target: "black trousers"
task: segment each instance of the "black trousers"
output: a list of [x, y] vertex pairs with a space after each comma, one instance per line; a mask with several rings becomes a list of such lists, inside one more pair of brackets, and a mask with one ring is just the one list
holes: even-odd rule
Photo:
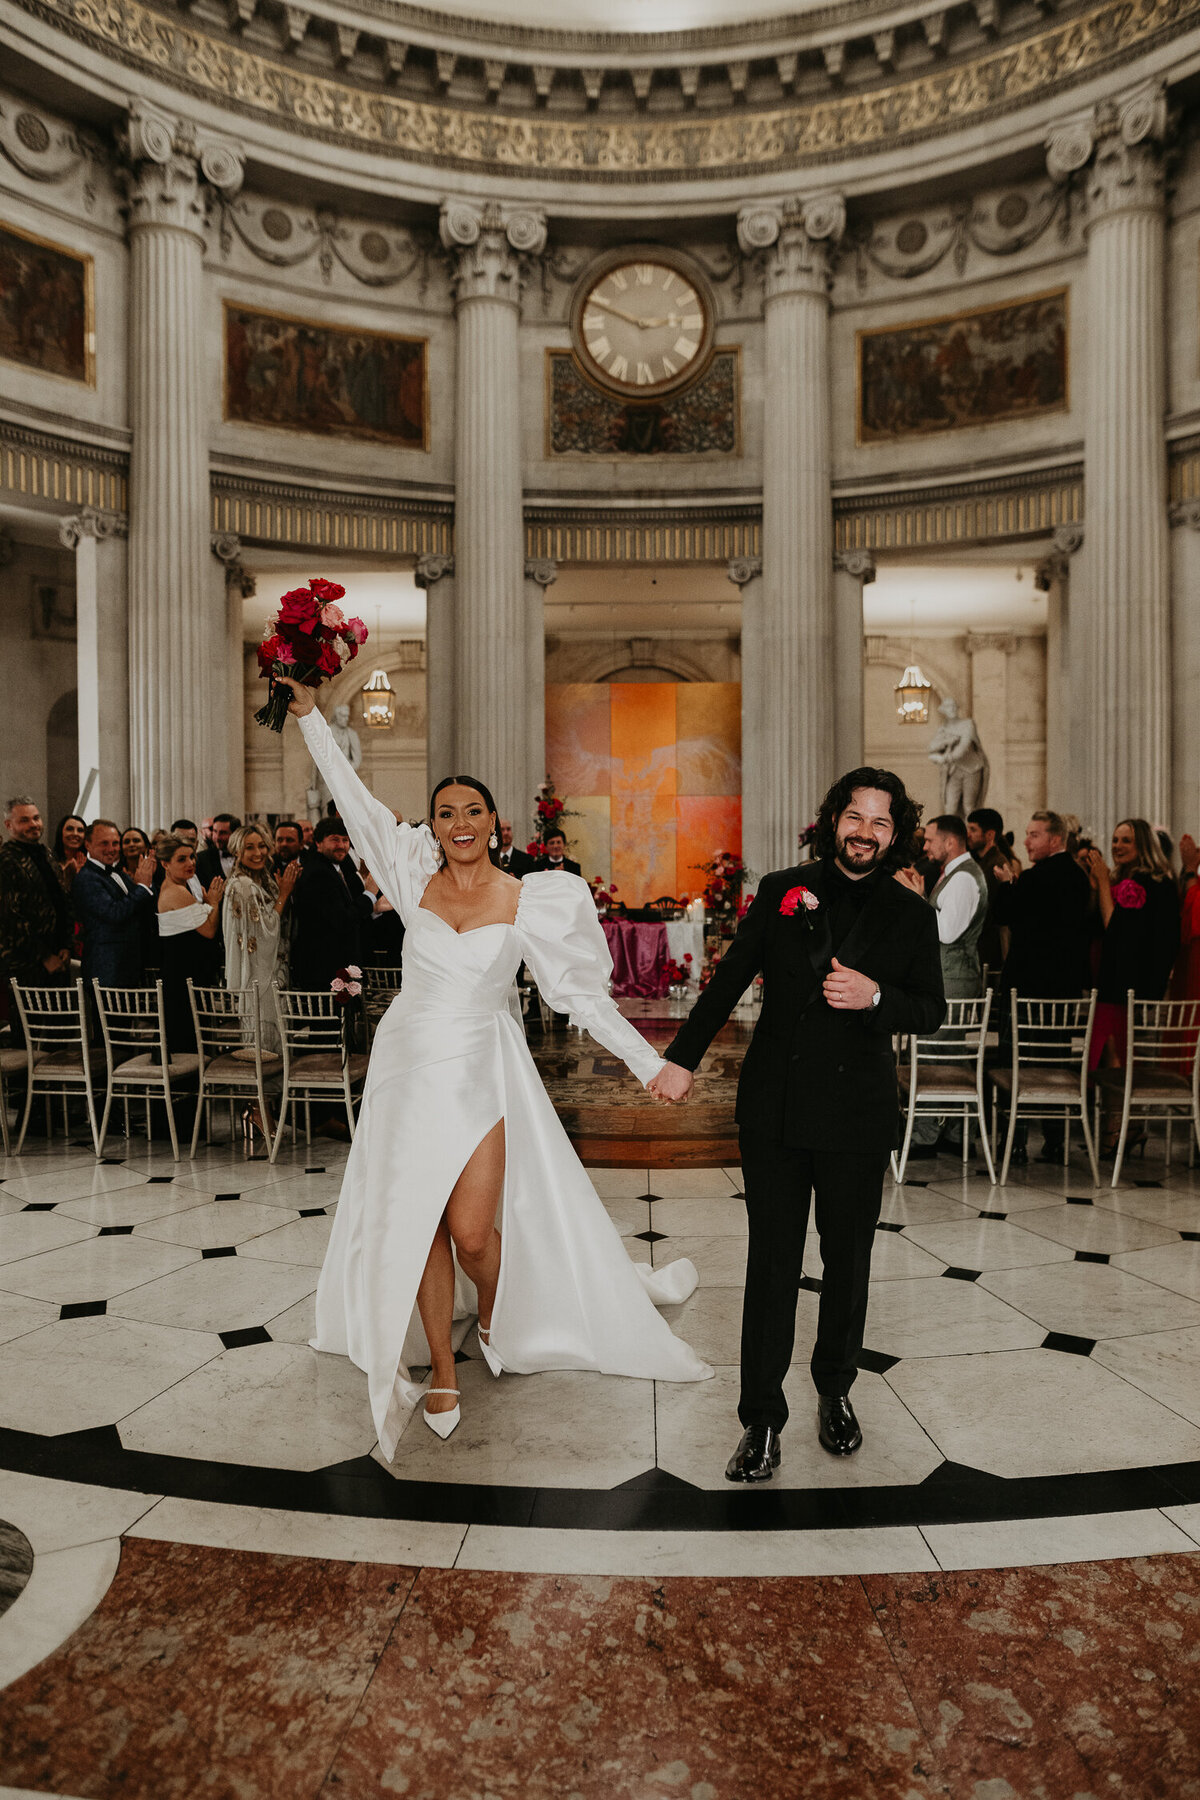
[[817, 1336], [810, 1367], [818, 1395], [846, 1395], [855, 1380], [866, 1316], [871, 1254], [881, 1203], [887, 1156], [794, 1148], [755, 1132], [742, 1130], [740, 1140], [749, 1237], [741, 1342], [741, 1394], [738, 1413], [742, 1425], [767, 1424], [781, 1431], [789, 1415], [782, 1387], [792, 1358], [806, 1232], [813, 1195], [823, 1268]]

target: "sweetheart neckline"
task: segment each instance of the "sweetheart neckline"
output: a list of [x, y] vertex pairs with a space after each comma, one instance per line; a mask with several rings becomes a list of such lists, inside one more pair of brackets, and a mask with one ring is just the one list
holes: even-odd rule
[[472, 935], [479, 931], [496, 928], [515, 929], [515, 921], [497, 921], [464, 930], [457, 930], [446, 920], [431, 909], [418, 905], [417, 912], [436, 920], [457, 937]]

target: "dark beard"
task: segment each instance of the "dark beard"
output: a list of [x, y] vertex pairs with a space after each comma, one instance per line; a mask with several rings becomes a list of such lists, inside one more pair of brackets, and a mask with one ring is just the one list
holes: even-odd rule
[[886, 852], [877, 845], [873, 846], [875, 854], [868, 862], [857, 862], [847, 857], [845, 843], [838, 843], [835, 853], [835, 859], [839, 866], [848, 873], [856, 876], [870, 873], [879, 868]]

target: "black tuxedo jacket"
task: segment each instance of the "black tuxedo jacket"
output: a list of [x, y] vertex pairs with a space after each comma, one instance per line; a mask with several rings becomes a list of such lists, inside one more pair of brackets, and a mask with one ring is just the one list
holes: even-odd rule
[[349, 964], [363, 965], [374, 901], [367, 893], [351, 856], [340, 866], [317, 852], [307, 858], [290, 900], [292, 915], [291, 984], [298, 989], [327, 990], [338, 969]]
[[1091, 886], [1083, 870], [1066, 851], [1031, 863], [1014, 882], [998, 887], [994, 912], [999, 923], [1010, 927], [1011, 941], [1001, 980], [1005, 990], [1017, 989], [1019, 995], [1044, 998], [1077, 997], [1090, 986], [1088, 963]]
[[537, 868], [554, 872], [560, 871], [579, 876], [581, 875], [581, 864], [571, 859], [565, 858], [555, 871], [547, 859], [532, 865]]
[[514, 844], [511, 850], [508, 866], [508, 872], [519, 879], [539, 866], [538, 862]]
[[201, 884], [206, 890], [213, 880], [224, 876], [220, 852], [211, 847], [199, 849], [196, 858], [196, 874]]
[[763, 974], [763, 1005], [741, 1070], [736, 1113], [738, 1125], [794, 1147], [886, 1156], [897, 1141], [899, 1106], [892, 1034], [900, 1032], [932, 1033], [944, 1021], [945, 1009], [936, 915], [928, 903], [887, 875], [881, 878], [837, 953], [840, 964], [870, 977], [880, 987], [881, 999], [874, 1009], [849, 1011], [829, 1007], [821, 986], [832, 965], [832, 939], [824, 910], [784, 915], [779, 906], [790, 888], [804, 884], [822, 900], [828, 881], [827, 865], [813, 862], [765, 876], [740, 927], [686, 1021], [665, 1053], [667, 1060], [693, 1070], [755, 976]]

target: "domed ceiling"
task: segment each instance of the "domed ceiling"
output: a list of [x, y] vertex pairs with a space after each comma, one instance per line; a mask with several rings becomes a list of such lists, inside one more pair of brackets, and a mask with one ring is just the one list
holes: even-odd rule
[[479, 23], [517, 25], [548, 32], [618, 32], [642, 35], [650, 42], [657, 36], [708, 30], [715, 27], [733, 26], [757, 36], [756, 27], [808, 12], [824, 0], [753, 0], [748, 4], [733, 0], [441, 0], [431, 13], [441, 12], [448, 18], [473, 20]]

